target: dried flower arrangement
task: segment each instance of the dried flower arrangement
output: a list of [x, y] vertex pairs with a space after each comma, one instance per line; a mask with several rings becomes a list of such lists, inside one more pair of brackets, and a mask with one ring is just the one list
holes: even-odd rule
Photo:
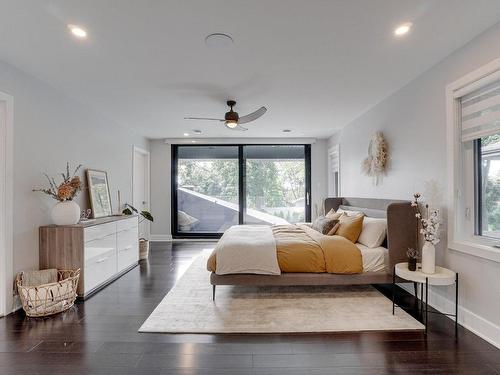
[[73, 200], [82, 188], [80, 177], [76, 175], [82, 165], [78, 165], [74, 170], [73, 174], [70, 174], [70, 170], [69, 163], [67, 163], [66, 169], [65, 173], [61, 173], [63, 180], [58, 186], [53, 177], [49, 177], [45, 172], [44, 175], [47, 179], [49, 183], [49, 187], [44, 189], [33, 189], [33, 191], [40, 192], [46, 194], [60, 202], [69, 201]]
[[368, 157], [363, 161], [362, 166], [362, 170], [366, 175], [374, 177], [375, 184], [378, 184], [380, 178], [384, 173], [386, 169], [388, 156], [388, 152], [387, 145], [383, 136], [382, 132], [376, 132], [372, 138], [369, 145], [368, 153]]
[[418, 199], [422, 197], [420, 193], [415, 193], [414, 198], [411, 205], [415, 210], [415, 217], [418, 219], [421, 226], [420, 233], [424, 235], [424, 239], [434, 245], [438, 244], [440, 241], [439, 234], [440, 236], [440, 226], [439, 209], [429, 209], [429, 205], [425, 204], [426, 214], [423, 218]]

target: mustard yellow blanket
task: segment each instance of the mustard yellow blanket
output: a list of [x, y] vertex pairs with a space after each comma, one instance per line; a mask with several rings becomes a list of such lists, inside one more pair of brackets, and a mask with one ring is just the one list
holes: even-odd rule
[[[362, 258], [361, 253], [357, 246], [343, 237], [339, 236], [326, 236], [304, 225], [280, 225], [271, 227], [276, 244], [278, 262], [281, 272], [298, 272], [319, 273], [352, 274], [361, 273], [363, 270]], [[216, 269], [216, 251], [214, 250], [207, 262], [207, 269], [213, 273]]]

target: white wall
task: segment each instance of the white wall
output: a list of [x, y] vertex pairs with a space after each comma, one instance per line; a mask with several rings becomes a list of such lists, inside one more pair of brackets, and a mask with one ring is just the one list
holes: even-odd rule
[[155, 219], [151, 226], [151, 240], [167, 240], [171, 238], [171, 148], [170, 144], [166, 144], [163, 139], [157, 139], [150, 142], [151, 170], [151, 212]]
[[[445, 88], [447, 84], [476, 69], [494, 59], [500, 57], [500, 24], [497, 24], [410, 83], [346, 126], [340, 137], [341, 159], [341, 187], [343, 196], [409, 199], [414, 191], [425, 191], [424, 181], [435, 181], [443, 197], [447, 197]], [[439, 262], [459, 272], [461, 283], [460, 299], [461, 315], [460, 322], [500, 346], [500, 263], [456, 252], [446, 249], [446, 237], [438, 248]], [[390, 163], [387, 175], [379, 186], [374, 186], [371, 179], [361, 174], [361, 161], [366, 157], [369, 138], [377, 130], [383, 131], [389, 145]], [[432, 297], [436, 306], [450, 308], [449, 300], [453, 300], [453, 288], [436, 288]], [[442, 197], [440, 201], [446, 217], [446, 203]], [[333, 138], [329, 142], [336, 142]]]
[[[170, 197], [171, 193], [171, 146], [162, 139], [160, 140], [151, 140], [151, 204], [152, 215], [156, 218], [151, 227], [151, 235], [152, 240], [166, 240], [171, 238], [171, 217], [170, 213], [171, 207]], [[315, 212], [315, 206], [320, 207], [327, 194], [327, 187], [326, 166], [327, 160], [326, 139], [319, 139], [311, 146], [311, 183], [312, 213], [314, 218]], [[204, 142], [207, 143], [221, 143], [221, 141], [237, 144], [238, 143], [273, 143], [272, 139], [233, 139], [215, 140], [211, 139]], [[179, 142], [175, 140], [169, 140], [174, 144]], [[281, 139], [279, 143], [284, 143], [286, 140]], [[204, 140], [199, 140], [201, 145]], [[305, 139], [303, 143], [309, 143]]]
[[[117, 203], [117, 190], [121, 190], [122, 202], [131, 201], [132, 177], [132, 149], [134, 144], [143, 148], [149, 149], [149, 142], [144, 138], [133, 133], [105, 118], [99, 116], [84, 106], [72, 100], [49, 85], [0, 61], [0, 91], [10, 94], [14, 97], [14, 271], [38, 269], [38, 226], [51, 223], [50, 211], [55, 201], [39, 193], [32, 192], [32, 188], [46, 186], [42, 172], [56, 176], [64, 170], [67, 160], [72, 167], [81, 163], [86, 168], [93, 168], [107, 171], [110, 185], [114, 209]], [[88, 206], [87, 194], [80, 194], [77, 201], [83, 208]], [[83, 179], [83, 169], [80, 174]]]

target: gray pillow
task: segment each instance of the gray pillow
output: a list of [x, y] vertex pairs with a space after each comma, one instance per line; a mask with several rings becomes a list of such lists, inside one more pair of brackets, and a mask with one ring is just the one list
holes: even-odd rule
[[339, 221], [338, 219], [333, 219], [322, 216], [319, 217], [313, 221], [312, 225], [312, 229], [313, 229], [325, 235], [327, 235]]

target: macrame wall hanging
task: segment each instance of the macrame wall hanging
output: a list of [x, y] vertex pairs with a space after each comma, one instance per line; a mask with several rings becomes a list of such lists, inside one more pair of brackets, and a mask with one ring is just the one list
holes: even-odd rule
[[382, 132], [376, 132], [372, 137], [369, 145], [368, 152], [368, 156], [362, 163], [362, 171], [368, 176], [373, 177], [373, 181], [375, 185], [377, 185], [382, 182], [382, 178], [385, 173], [387, 165], [388, 154], [387, 145], [384, 138]]

